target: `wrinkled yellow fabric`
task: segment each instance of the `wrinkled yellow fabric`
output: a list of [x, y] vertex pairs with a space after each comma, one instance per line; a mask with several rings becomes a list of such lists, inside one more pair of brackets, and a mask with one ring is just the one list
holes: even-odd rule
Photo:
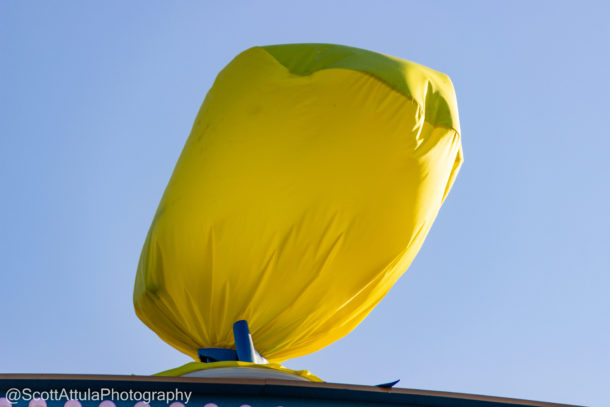
[[[346, 335], [361, 322], [405, 271], [420, 248], [463, 162], [454, 90], [447, 76], [416, 64], [364, 50], [326, 44], [295, 44], [252, 48], [239, 55], [221, 71], [205, 99], [155, 215], [140, 257], [134, 292], [136, 315], [165, 341], [196, 359], [199, 347], [235, 348], [231, 325], [237, 320], [247, 319], [257, 351], [273, 363], [314, 352]], [[300, 62], [311, 66], [300, 70]]]

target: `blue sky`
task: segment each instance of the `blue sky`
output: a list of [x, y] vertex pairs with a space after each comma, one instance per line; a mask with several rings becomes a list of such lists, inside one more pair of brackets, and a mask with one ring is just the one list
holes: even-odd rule
[[599, 406], [608, 406], [610, 371], [610, 131], [603, 121], [610, 116], [610, 8], [601, 2], [419, 2], [399, 1], [289, 2], [0, 1], [0, 372], [153, 374], [185, 363], [190, 359], [162, 342], [134, 316], [132, 292], [137, 262], [148, 227], [200, 105], [219, 70], [238, 53], [254, 45], [301, 42], [331, 42], [365, 48], [421, 63], [451, 76], [458, 96], [465, 164], [417, 259], [378, 307], [351, 335], [314, 354], [284, 363], [289, 368], [310, 370], [328, 381], [375, 384], [401, 378], [400, 387], [474, 393]]

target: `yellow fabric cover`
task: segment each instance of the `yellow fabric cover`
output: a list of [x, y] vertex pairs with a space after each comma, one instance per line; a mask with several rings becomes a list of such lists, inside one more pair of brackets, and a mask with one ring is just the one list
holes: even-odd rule
[[155, 374], [155, 376], [160, 376], [173, 377], [182, 376], [189, 373], [206, 369], [225, 368], [242, 367], [268, 369], [280, 371], [296, 375], [313, 382], [322, 382], [324, 381], [307, 370], [301, 370], [297, 371], [289, 369], [279, 364], [270, 363], [268, 364], [261, 364], [237, 361], [224, 361], [222, 362], [205, 363], [201, 362], [191, 362], [179, 367], [175, 368]]
[[157, 210], [143, 248], [135, 281], [134, 302], [137, 315], [166, 342], [196, 359], [199, 347], [234, 348], [232, 323], [244, 319], [248, 321], [256, 349], [272, 363], [314, 352], [346, 335], [366, 317], [408, 267], [421, 246], [455, 178], [462, 160], [457, 108], [453, 88], [448, 77], [423, 66], [365, 50], [328, 44], [294, 44], [253, 48], [237, 56], [220, 73], [204, 101]]

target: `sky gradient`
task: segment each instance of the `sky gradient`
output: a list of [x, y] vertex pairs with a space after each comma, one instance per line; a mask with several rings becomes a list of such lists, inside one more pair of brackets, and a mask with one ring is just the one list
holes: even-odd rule
[[218, 71], [238, 53], [254, 45], [302, 42], [329, 42], [365, 48], [424, 64], [451, 76], [458, 98], [465, 162], [453, 188], [415, 261], [378, 307], [349, 336], [314, 354], [284, 363], [291, 369], [308, 369], [327, 381], [376, 385], [399, 378], [401, 387], [496, 395], [603, 407], [610, 404], [610, 129], [600, 121], [610, 117], [610, 8], [602, 2], [412, 2], [404, 1], [299, 2], [165, 2], [157, 1], [53, 2], [0, 0], [0, 373], [83, 373], [150, 374], [185, 364], [190, 359], [164, 343], [135, 317], [132, 304], [133, 283], [140, 251], [157, 206], [199, 108]]

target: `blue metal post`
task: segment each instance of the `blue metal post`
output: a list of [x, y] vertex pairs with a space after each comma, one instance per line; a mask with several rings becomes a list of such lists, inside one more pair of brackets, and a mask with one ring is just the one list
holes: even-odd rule
[[224, 361], [241, 361], [262, 364], [269, 362], [257, 352], [254, 346], [248, 324], [246, 320], [241, 320], [234, 323], [233, 330], [236, 350], [221, 348], [202, 348], [197, 351], [201, 362], [210, 363]]
[[234, 323], [233, 329], [236, 349], [237, 355], [237, 359], [240, 361], [264, 364], [269, 362], [264, 358], [255, 350], [252, 338], [247, 321], [245, 320], [241, 320]]

